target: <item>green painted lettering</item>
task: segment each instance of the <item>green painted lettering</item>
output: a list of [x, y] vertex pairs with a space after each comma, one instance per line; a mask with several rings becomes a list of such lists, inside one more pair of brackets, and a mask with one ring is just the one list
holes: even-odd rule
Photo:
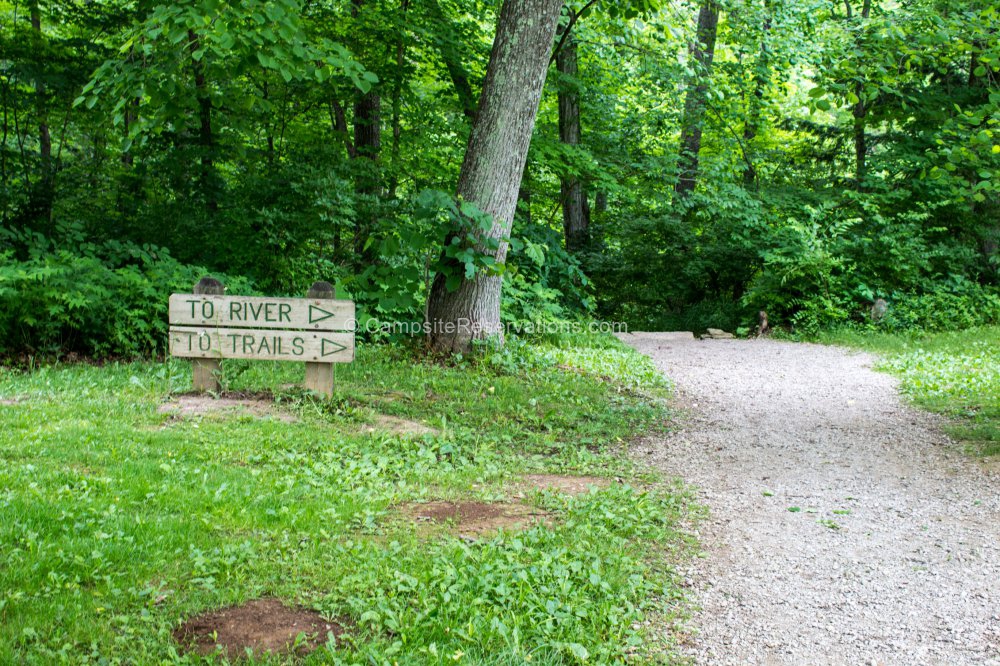
[[267, 303], [265, 307], [265, 320], [268, 322], [273, 322], [277, 321], [274, 312], [276, 305], [275, 303]]
[[293, 355], [298, 356], [304, 356], [304, 339], [300, 337], [296, 337], [292, 339], [293, 351]]
[[267, 353], [269, 355], [271, 354], [271, 350], [269, 342], [267, 337], [263, 337], [260, 342], [260, 346], [258, 350], [259, 354]]
[[213, 318], [214, 314], [214, 304], [210, 301], [202, 301], [201, 309], [202, 315], [204, 319], [209, 320]]
[[240, 337], [240, 334], [228, 334], [228, 338], [230, 339], [230, 343], [231, 353], [237, 353], [237, 342]]
[[291, 310], [291, 304], [283, 303], [279, 305], [279, 321], [286, 322], [291, 322], [290, 316]]
[[196, 315], [196, 304], [200, 302], [201, 301], [195, 300], [187, 300], [185, 302], [191, 305], [191, 316], [193, 319]]
[[203, 334], [198, 336], [199, 350], [203, 352], [207, 352], [211, 350], [211, 339], [208, 334]]
[[263, 308], [263, 304], [259, 303], [255, 305], [252, 303], [247, 303], [249, 309], [253, 319], [256, 321], [260, 319], [260, 316]]
[[242, 350], [244, 354], [253, 354], [254, 350], [254, 346], [255, 338], [253, 335], [244, 335], [242, 339]]
[[243, 304], [235, 301], [230, 303], [230, 319], [233, 321], [241, 321], [243, 318], [242, 312]]

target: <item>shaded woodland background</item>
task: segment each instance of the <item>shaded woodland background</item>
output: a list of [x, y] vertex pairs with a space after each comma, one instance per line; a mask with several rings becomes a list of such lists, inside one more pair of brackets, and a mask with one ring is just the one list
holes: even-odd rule
[[[947, 330], [1000, 322], [1000, 8], [988, 0], [738, 0], [697, 2], [632, 0], [625, 2], [569, 2], [563, 9], [520, 193], [510, 252], [503, 267], [503, 319], [539, 323], [596, 317], [627, 322], [632, 329], [748, 328], [765, 308], [773, 323], [806, 334], [841, 326]], [[0, 352], [156, 353], [164, 347], [167, 294], [186, 290], [207, 271], [224, 278], [231, 292], [302, 295], [314, 279], [329, 279], [368, 319], [420, 321], [447, 242], [467, 221], [454, 192], [496, 30], [499, 2], [432, 0], [184, 0], [169, 2], [0, 1]], [[874, 324], [866, 314], [877, 297], [891, 304], [886, 318]], [[460, 259], [473, 271], [486, 269], [471, 251]]]

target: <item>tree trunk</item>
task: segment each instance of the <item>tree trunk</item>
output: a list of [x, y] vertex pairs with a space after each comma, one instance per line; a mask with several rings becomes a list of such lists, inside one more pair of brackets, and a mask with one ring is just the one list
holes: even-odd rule
[[[354, 159], [361, 162], [355, 165], [355, 191], [363, 197], [373, 198], [380, 194], [381, 186], [381, 176], [379, 166], [382, 136], [381, 96], [374, 88], [366, 93], [359, 93], [355, 100], [353, 125], [354, 133]], [[372, 202], [361, 200], [358, 205], [359, 212], [354, 235], [354, 251], [357, 259], [362, 263], [369, 263], [372, 259], [370, 250], [365, 250], [365, 246], [375, 226], [378, 214]], [[367, 0], [352, 0], [352, 17], [357, 18], [365, 5]]]
[[[460, 199], [473, 203], [493, 218], [493, 225], [486, 235], [492, 239], [504, 239], [509, 235], [517, 202], [519, 189], [544, 83], [562, 0], [504, 0], [478, 109], [459, 178], [457, 193]], [[431, 348], [440, 352], [468, 352], [473, 340], [503, 335], [500, 319], [501, 276], [480, 273], [470, 280], [462, 280], [456, 290], [448, 291], [446, 284], [447, 276], [441, 272], [436, 276], [428, 299], [427, 318]], [[506, 260], [507, 244], [501, 240], [499, 249], [491, 253], [500, 264]]]
[[[373, 162], [378, 162], [381, 146], [381, 96], [373, 91], [362, 95], [356, 100], [354, 107], [354, 143], [355, 157], [368, 159]], [[367, 192], [375, 191], [370, 183], [362, 189]]]
[[433, 20], [441, 26], [446, 34], [437, 40], [439, 52], [451, 79], [464, 115], [471, 120], [475, 119], [477, 105], [475, 95], [469, 80], [469, 76], [463, 65], [463, 58], [456, 45], [456, 40], [452, 35], [454, 30], [440, 6], [438, 0], [428, 0], [428, 9]]
[[[50, 175], [52, 147], [46, 100], [46, 86], [40, 73], [35, 81], [35, 97], [39, 136], [40, 155], [42, 164], [43, 178], [47, 180]], [[30, 5], [29, 13], [30, 21], [34, 35], [34, 43], [37, 50], [41, 51], [42, 41], [41, 14], [38, 1], [34, 0]]]
[[[48, 107], [46, 97], [46, 88], [40, 66], [35, 81], [35, 105], [38, 127], [40, 170], [39, 184], [34, 196], [37, 203], [39, 217], [50, 223], [52, 216], [53, 188], [52, 142], [48, 119]], [[41, 54], [43, 46], [43, 38], [40, 7], [37, 0], [33, 0], [29, 6], [29, 17], [32, 30], [32, 41], [36, 54]]]
[[[764, 19], [763, 30], [761, 38], [761, 50], [755, 66], [753, 91], [749, 100], [747, 115], [743, 135], [743, 143], [747, 164], [744, 170], [743, 177], [744, 183], [749, 186], [754, 184], [757, 179], [757, 172], [754, 165], [752, 145], [760, 130], [763, 103], [766, 90], [771, 76], [769, 39], [772, 26], [772, 17], [768, 14]], [[766, 12], [770, 12], [770, 3], [765, 0], [764, 7]]]
[[[859, 101], [854, 105], [853, 112], [854, 119], [853, 128], [853, 133], [855, 152], [855, 160], [856, 164], [855, 177], [856, 188], [859, 190], [863, 189], [867, 173], [867, 152], [868, 152], [866, 131], [868, 107], [863, 97], [864, 91], [864, 85], [859, 81], [855, 87], [855, 94]], [[861, 16], [861, 20], [866, 20], [870, 17], [871, 5], [871, 0], [864, 0]]]
[[342, 104], [335, 98], [331, 98], [329, 105], [329, 110], [331, 122], [331, 128], [335, 136], [339, 138], [343, 141], [347, 155], [352, 160], [356, 155], [356, 151], [348, 129], [345, 110]]
[[[581, 121], [578, 74], [578, 50], [576, 38], [570, 34], [565, 36], [563, 47], [557, 52], [556, 59], [557, 69], [560, 75], [558, 83], [558, 104], [560, 141], [573, 149], [581, 143]], [[571, 253], [576, 253], [586, 247], [589, 233], [589, 214], [586, 196], [581, 181], [576, 175], [564, 174], [561, 178], [561, 198], [566, 249]], [[560, 27], [560, 31], [571, 30], [570, 25]]]
[[597, 214], [602, 214], [608, 211], [608, 194], [604, 191], [600, 191], [595, 194], [595, 206]]
[[[200, 189], [205, 200], [207, 209], [211, 212], [215, 212], [218, 207], [217, 195], [214, 174], [214, 137], [212, 125], [212, 117], [213, 105], [209, 91], [203, 63], [192, 58], [192, 66], [195, 84], [197, 101], [199, 109], [199, 137], [198, 142], [201, 151], [200, 160], [201, 171], [200, 176]], [[193, 30], [188, 30], [189, 51], [193, 54], [200, 49], [200, 41], [197, 35]]]
[[[1000, 277], [1000, 263], [996, 263], [992, 260], [1000, 251], [1000, 221], [993, 215], [994, 223], [984, 230], [980, 246], [987, 272], [995, 283]], [[981, 91], [984, 102], [991, 92], [987, 75], [977, 75], [976, 71], [981, 65], [981, 54], [987, 50], [986, 41], [973, 39], [972, 43], [973, 47], [970, 57], [968, 87], [975, 91]], [[970, 200], [970, 211], [974, 217], [983, 217], [975, 200]], [[982, 180], [974, 168], [969, 177], [974, 186], [978, 186]], [[989, 219], [988, 215], [985, 219]]]
[[704, 0], [699, 12], [696, 40], [691, 46], [690, 51], [692, 66], [695, 72], [688, 85], [682, 124], [679, 161], [679, 179], [675, 188], [676, 193], [683, 198], [695, 190], [699, 166], [699, 157], [707, 99], [708, 85], [714, 58], [719, 16], [719, 6], [715, 0]]
[[[399, 164], [402, 130], [401, 123], [402, 101], [405, 67], [406, 46], [404, 29], [403, 25], [401, 25], [395, 48], [395, 76], [391, 104], [391, 122], [392, 134], [389, 195], [390, 199], [395, 199], [399, 180]], [[401, 0], [400, 13], [404, 23], [410, 0]]]

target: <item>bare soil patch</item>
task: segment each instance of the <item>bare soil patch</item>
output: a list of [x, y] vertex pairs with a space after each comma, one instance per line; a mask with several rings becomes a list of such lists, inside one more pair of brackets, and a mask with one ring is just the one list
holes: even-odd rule
[[572, 476], [548, 474], [534, 474], [524, 476], [518, 486], [521, 492], [537, 490], [549, 490], [574, 496], [585, 494], [592, 488], [602, 489], [611, 486], [612, 480], [605, 478], [586, 476]]
[[[267, 653], [285, 653], [308, 654], [327, 642], [330, 632], [337, 639], [351, 626], [347, 620], [326, 621], [317, 612], [285, 605], [277, 598], [265, 598], [251, 601], [241, 606], [226, 608], [206, 613], [189, 619], [174, 632], [174, 638], [181, 646], [201, 655], [213, 654], [219, 645], [230, 658], [243, 657], [249, 648], [255, 656]], [[296, 639], [301, 633], [306, 637], [296, 646]]]
[[229, 394], [217, 397], [206, 394], [183, 394], [159, 406], [158, 412], [169, 415], [175, 419], [214, 415], [231, 416], [247, 415], [259, 418], [273, 418], [289, 424], [298, 420], [294, 415], [280, 409], [274, 401], [272, 396], [265, 394]]
[[408, 505], [404, 511], [416, 522], [430, 523], [449, 526], [460, 536], [475, 538], [495, 532], [501, 529], [508, 530], [526, 529], [535, 524], [548, 522], [550, 514], [539, 509], [522, 504], [513, 503], [451, 502], [430, 502], [426, 503]]

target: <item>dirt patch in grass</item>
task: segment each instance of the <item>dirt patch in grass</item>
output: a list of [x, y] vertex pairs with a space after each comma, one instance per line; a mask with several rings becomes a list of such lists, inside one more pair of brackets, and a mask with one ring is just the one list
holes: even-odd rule
[[550, 513], [522, 504], [513, 503], [451, 502], [431, 502], [426, 503], [409, 505], [404, 509], [410, 518], [419, 523], [427, 523], [447, 526], [458, 535], [470, 538], [480, 537], [501, 530], [515, 530], [526, 529], [537, 523], [550, 523]]
[[19, 404], [20, 400], [15, 398], [0, 398], [0, 405], [5, 406], [13, 406]]
[[265, 394], [229, 394], [218, 397], [214, 397], [208, 394], [182, 394], [157, 408], [160, 413], [167, 414], [176, 419], [213, 415], [232, 416], [247, 415], [259, 418], [273, 418], [289, 424], [298, 420], [294, 415], [280, 409], [274, 401], [272, 396]]
[[[244, 657], [248, 648], [255, 656], [267, 653], [285, 653], [308, 654], [327, 642], [330, 632], [337, 639], [351, 626], [348, 620], [326, 621], [317, 612], [284, 605], [278, 598], [265, 598], [251, 601], [241, 606], [224, 608], [191, 618], [174, 631], [174, 638], [183, 647], [201, 655], [214, 653], [218, 645], [231, 658]], [[305, 637], [296, 644], [296, 640], [301, 633]]]
[[609, 487], [613, 481], [606, 478], [583, 476], [572, 476], [545, 474], [525, 475], [517, 485], [521, 493], [537, 490], [549, 490], [575, 496], [587, 493], [593, 487], [601, 489]]
[[372, 432], [381, 431], [404, 435], [428, 435], [437, 434], [437, 430], [418, 422], [383, 414], [379, 414], [374, 417], [373, 422], [364, 426], [367, 432]]

